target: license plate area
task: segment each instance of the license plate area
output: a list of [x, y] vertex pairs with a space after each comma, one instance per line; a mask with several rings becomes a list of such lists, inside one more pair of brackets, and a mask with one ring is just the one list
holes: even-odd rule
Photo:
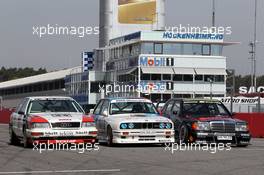
[[145, 135], [155, 134], [157, 132], [150, 130], [143, 130], [145, 131], [141, 131], [140, 134]]
[[223, 141], [224, 140], [232, 141], [232, 136], [217, 136], [217, 140]]

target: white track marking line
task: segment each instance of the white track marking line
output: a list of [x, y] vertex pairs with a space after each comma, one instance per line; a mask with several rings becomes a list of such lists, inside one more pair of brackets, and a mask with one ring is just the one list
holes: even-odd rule
[[0, 174], [41, 174], [58, 173], [77, 173], [94, 172], [119, 172], [122, 170], [118, 169], [100, 169], [102, 170], [98, 169], [99, 170], [93, 169], [95, 170], [62, 170], [40, 171], [25, 171], [9, 172], [0, 172]]

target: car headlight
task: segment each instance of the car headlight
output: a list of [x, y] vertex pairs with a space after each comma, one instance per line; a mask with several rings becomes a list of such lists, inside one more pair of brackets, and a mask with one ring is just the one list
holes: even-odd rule
[[93, 127], [95, 127], [95, 123], [93, 122], [83, 122], [82, 124], [82, 128]]
[[160, 123], [159, 126], [160, 129], [164, 129], [165, 127], [165, 123]]
[[129, 123], [128, 126], [129, 129], [133, 129], [135, 127], [133, 123]]
[[236, 123], [235, 130], [238, 131], [248, 131], [248, 125], [245, 123]]
[[210, 124], [207, 122], [196, 122], [192, 124], [192, 128], [195, 130], [203, 131], [207, 131], [210, 130]]
[[32, 129], [35, 128], [50, 128], [50, 127], [49, 123], [32, 123], [31, 127]]
[[128, 127], [129, 126], [125, 123], [121, 123], [123, 124], [120, 124], [120, 128], [123, 129], [127, 129]]
[[172, 128], [172, 124], [170, 123], [166, 123], [166, 129], [171, 129]]

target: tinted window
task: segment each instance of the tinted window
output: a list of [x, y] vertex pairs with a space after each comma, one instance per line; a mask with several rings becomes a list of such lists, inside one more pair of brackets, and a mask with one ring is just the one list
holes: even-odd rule
[[229, 114], [227, 110], [225, 108], [221, 103], [184, 103], [183, 106], [183, 115], [190, 115], [194, 117], [204, 117], [221, 116], [229, 116]]
[[107, 100], [105, 100], [101, 108], [100, 115], [101, 113], [101, 115], [105, 113], [103, 112], [107, 112], [108, 115], [108, 113], [109, 101]]
[[99, 115], [100, 113], [101, 107], [103, 103], [104, 100], [101, 100], [96, 107], [94, 111], [94, 114]]
[[172, 101], [168, 102], [168, 103], [166, 107], [164, 112], [163, 113], [167, 114], [165, 115], [170, 115], [171, 113], [174, 102], [175, 101]]
[[117, 102], [115, 103], [111, 103], [110, 108], [110, 114], [118, 114], [135, 113], [144, 113], [157, 114], [157, 112], [153, 104], [152, 103], [142, 102]]
[[28, 112], [31, 113], [51, 112], [79, 112], [83, 113], [83, 111], [80, 107], [75, 101], [71, 100], [34, 100], [29, 103]]
[[179, 115], [180, 111], [180, 103], [178, 102], [176, 102], [173, 107], [172, 110], [173, 114], [175, 114]]

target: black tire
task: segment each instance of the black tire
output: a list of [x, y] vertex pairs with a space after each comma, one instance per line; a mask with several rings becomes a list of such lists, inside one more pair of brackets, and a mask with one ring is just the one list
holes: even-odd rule
[[20, 141], [14, 132], [11, 125], [10, 127], [9, 125], [9, 141], [10, 145], [19, 145], [20, 143]]
[[240, 147], [244, 148], [250, 146], [247, 144], [237, 144], [236, 147]]
[[23, 143], [23, 147], [26, 148], [31, 148], [32, 146], [32, 145], [29, 141], [29, 139], [26, 134], [26, 130], [24, 127], [23, 132], [23, 141], [22, 139]]
[[113, 146], [113, 135], [112, 128], [109, 126], [108, 125], [107, 132], [107, 146], [111, 146], [109, 147]]
[[188, 132], [189, 134], [188, 129], [186, 125], [181, 125], [179, 130], [178, 133], [178, 142], [181, 143], [187, 143], [188, 141]]

